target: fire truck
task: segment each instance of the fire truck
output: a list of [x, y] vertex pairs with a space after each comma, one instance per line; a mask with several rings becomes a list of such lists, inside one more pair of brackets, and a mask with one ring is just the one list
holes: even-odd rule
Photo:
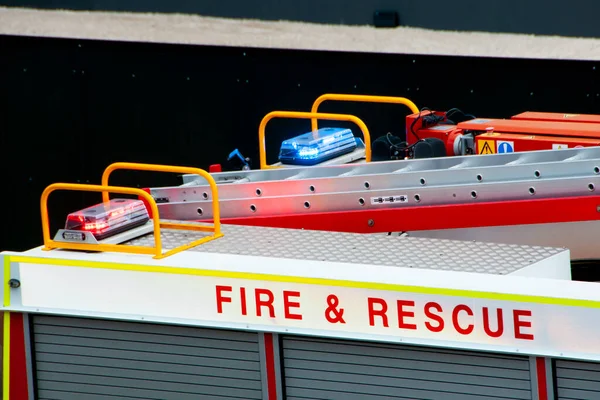
[[[573, 279], [573, 265], [600, 259], [594, 237], [600, 212], [600, 200], [595, 192], [600, 172], [600, 149], [593, 147], [506, 152], [496, 143], [491, 154], [432, 154], [421, 158], [412, 143], [390, 146], [391, 160], [373, 161], [368, 129], [356, 116], [323, 113], [290, 112], [284, 116], [357, 122], [364, 135], [360, 140], [341, 128], [317, 128], [282, 143], [279, 164], [267, 165], [264, 151], [265, 123], [283, 112], [269, 113], [260, 125], [261, 169], [220, 172], [187, 167], [129, 163], [109, 164], [97, 185], [61, 183], [48, 186], [40, 198], [43, 245], [24, 252], [2, 251], [3, 345], [3, 399], [360, 399], [597, 399], [600, 395], [599, 291], [595, 279]], [[96, 204], [65, 216], [64, 228], [51, 233], [48, 199], [55, 191], [96, 192], [101, 200]], [[118, 170], [146, 171], [181, 174], [181, 186], [142, 189], [110, 185], [110, 177]], [[476, 143], [482, 135], [504, 134], [497, 128], [474, 132], [446, 115], [439, 126], [463, 129], [461, 144]], [[427, 142], [417, 129], [418, 142], [439, 150], [443, 136]]]

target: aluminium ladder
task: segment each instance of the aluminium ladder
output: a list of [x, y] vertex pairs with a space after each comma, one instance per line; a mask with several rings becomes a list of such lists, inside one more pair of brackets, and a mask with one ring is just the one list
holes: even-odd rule
[[[354, 165], [322, 166], [227, 172], [212, 174], [219, 187], [219, 200], [222, 218], [234, 218], [390, 208], [441, 205], [593, 195], [600, 186], [600, 147], [471, 156], [463, 156], [410, 160], [391, 161]], [[196, 175], [183, 175], [184, 184], [176, 187], [151, 188], [150, 193], [157, 200], [161, 218], [185, 220], [203, 220], [212, 218], [210, 192], [205, 180]]]

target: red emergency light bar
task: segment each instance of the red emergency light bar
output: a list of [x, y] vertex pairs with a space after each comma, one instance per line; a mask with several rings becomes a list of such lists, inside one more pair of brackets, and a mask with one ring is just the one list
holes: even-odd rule
[[114, 235], [144, 224], [149, 221], [149, 214], [143, 201], [130, 199], [113, 199], [108, 202], [95, 205], [68, 215], [65, 226], [65, 230], [85, 231], [90, 233], [98, 240], [102, 240]]

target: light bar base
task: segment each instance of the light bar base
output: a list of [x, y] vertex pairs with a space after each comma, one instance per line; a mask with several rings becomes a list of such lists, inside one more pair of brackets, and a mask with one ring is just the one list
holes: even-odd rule
[[153, 232], [153, 221], [149, 220], [145, 224], [120, 233], [99, 241], [94, 237], [93, 233], [84, 231], [77, 230], [59, 229], [56, 234], [53, 240], [57, 242], [91, 244], [121, 244]]

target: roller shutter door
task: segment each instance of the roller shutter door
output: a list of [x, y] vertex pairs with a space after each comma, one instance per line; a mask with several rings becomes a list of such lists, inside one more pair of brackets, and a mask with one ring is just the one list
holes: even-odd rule
[[560, 360], [556, 360], [555, 365], [555, 369], [557, 393], [557, 400], [596, 400], [600, 399], [600, 364], [572, 361]]
[[256, 334], [244, 332], [224, 331], [152, 324], [46, 316], [34, 316], [33, 321], [33, 336], [35, 375], [39, 400], [136, 399], [184, 400], [191, 399], [262, 399], [258, 338]]
[[360, 343], [349, 341], [334, 341], [308, 338], [284, 337], [283, 344], [286, 396], [288, 400], [300, 399], [381, 400], [386, 399], [434, 400], [532, 399], [530, 365], [528, 358], [403, 346]]

